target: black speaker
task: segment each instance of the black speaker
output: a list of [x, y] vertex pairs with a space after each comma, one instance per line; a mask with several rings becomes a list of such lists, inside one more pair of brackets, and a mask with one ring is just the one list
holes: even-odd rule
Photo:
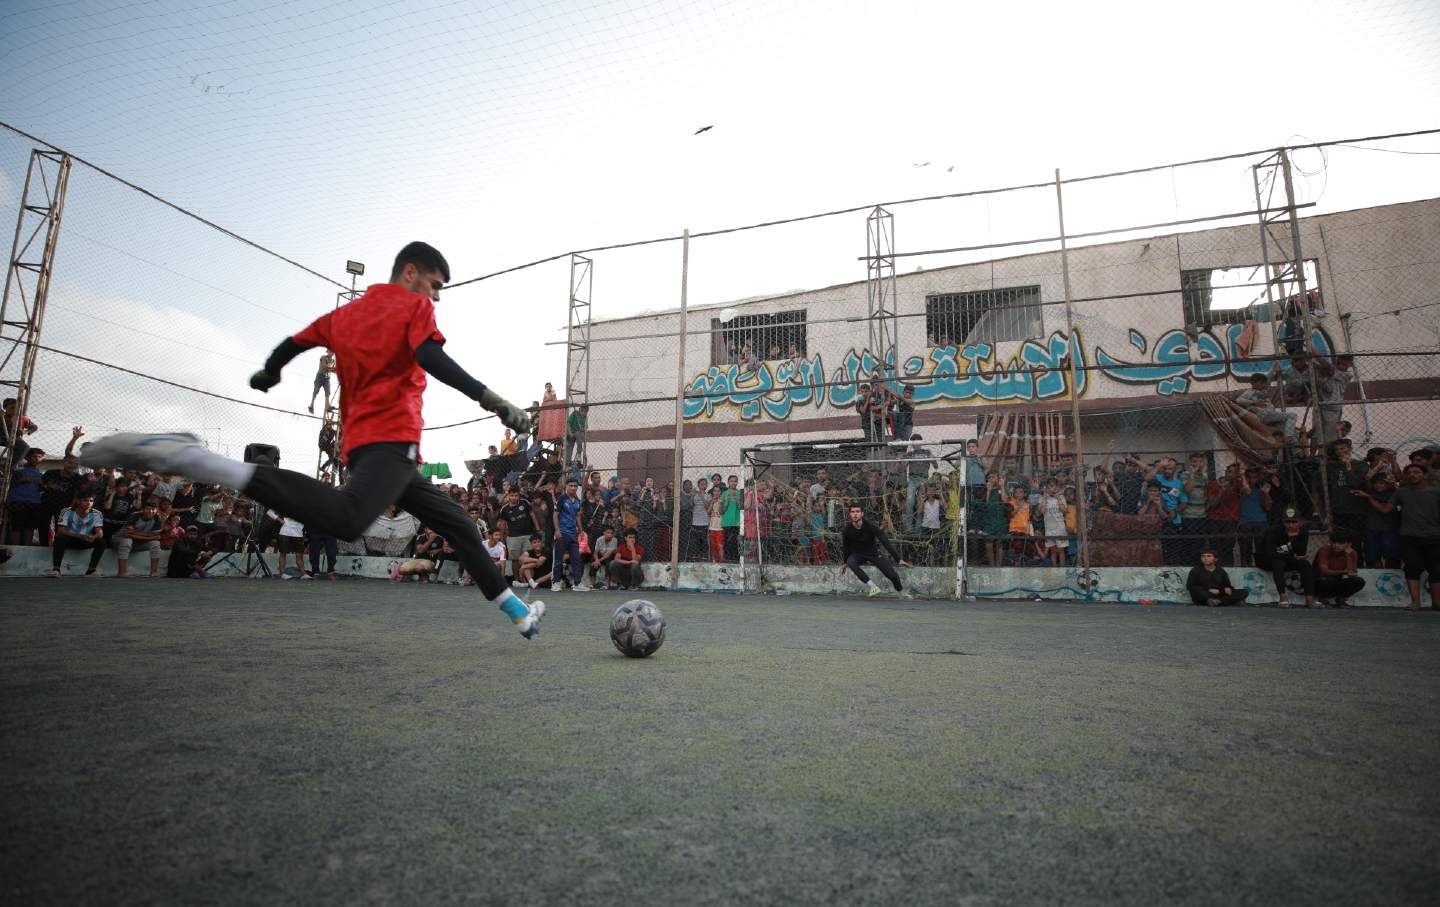
[[243, 456], [244, 462], [254, 464], [278, 467], [280, 460], [280, 449], [274, 445], [259, 443], [246, 444]]

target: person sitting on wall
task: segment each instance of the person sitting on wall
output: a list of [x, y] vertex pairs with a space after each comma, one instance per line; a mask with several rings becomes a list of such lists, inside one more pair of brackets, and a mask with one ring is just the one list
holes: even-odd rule
[[1358, 593], [1365, 586], [1365, 580], [1358, 576], [1359, 556], [1353, 546], [1351, 536], [1343, 532], [1336, 532], [1332, 537], [1329, 544], [1319, 549], [1313, 560], [1315, 591], [1320, 603], [1339, 608], [1349, 607], [1348, 599]]
[[212, 555], [201, 540], [197, 526], [186, 527], [183, 537], [175, 541], [171, 548], [166, 574], [166, 578], [210, 578], [206, 568]]
[[1207, 548], [1200, 553], [1200, 564], [1191, 568], [1187, 580], [1187, 588], [1194, 604], [1212, 607], [1242, 605], [1248, 596], [1248, 591], [1234, 589], [1225, 569], [1219, 565], [1217, 556], [1214, 550]]

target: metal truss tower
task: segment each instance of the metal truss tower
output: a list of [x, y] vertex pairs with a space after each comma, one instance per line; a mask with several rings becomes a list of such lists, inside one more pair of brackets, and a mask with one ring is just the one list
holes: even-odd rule
[[9, 485], [14, 465], [15, 440], [22, 434], [31, 394], [31, 387], [41, 334], [72, 161], [68, 155], [49, 149], [36, 149], [31, 152], [0, 308], [0, 390], [17, 400], [13, 422], [6, 420], [4, 430], [15, 432], [0, 457], [0, 501], [8, 500]]
[[869, 337], [869, 349], [879, 361], [878, 370], [882, 373], [898, 374], [898, 354], [896, 350], [896, 281], [894, 249], [894, 215], [877, 205], [867, 217], [867, 290]]
[[[1275, 355], [1282, 355], [1283, 345], [1274, 326], [1280, 321], [1274, 317], [1278, 306], [1289, 306], [1291, 297], [1296, 299], [1303, 332], [1299, 348], [1302, 352], [1314, 352], [1314, 320], [1305, 273], [1300, 228], [1289, 149], [1281, 148], [1252, 167], [1265, 277], [1265, 291], [1272, 325]], [[1322, 512], [1328, 515], [1330, 511], [1327, 459], [1323, 454], [1318, 457]], [[1308, 368], [1311, 401], [1317, 406], [1320, 399], [1317, 368]], [[1318, 408], [1314, 408], [1311, 430], [1317, 441], [1321, 440]], [[1282, 393], [1280, 407], [1286, 406]], [[1277, 191], [1283, 195], [1279, 200], [1275, 198]]]
[[[567, 411], [587, 402], [591, 363], [591, 294], [593, 282], [593, 260], [578, 254], [572, 254], [570, 263], [565, 394]], [[586, 451], [578, 448], [574, 454], [579, 463], [584, 463]]]

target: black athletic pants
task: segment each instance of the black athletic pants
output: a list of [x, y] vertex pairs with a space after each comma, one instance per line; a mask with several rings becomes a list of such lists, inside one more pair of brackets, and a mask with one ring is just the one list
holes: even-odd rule
[[338, 558], [338, 543], [335, 536], [321, 533], [311, 533], [309, 545], [309, 557], [312, 573], [318, 574], [322, 572], [320, 568], [320, 556], [323, 550], [328, 562], [328, 572], [334, 573]]
[[897, 592], [902, 590], [902, 583], [894, 563], [886, 556], [877, 552], [867, 554], [853, 553], [847, 558], [846, 563], [848, 567], [862, 583], [869, 583], [869, 576], [862, 568], [862, 564], [868, 563], [874, 565], [886, 578], [890, 580]]
[[494, 601], [507, 588], [493, 560], [486, 554], [477, 528], [459, 504], [419, 474], [415, 445], [402, 442], [379, 442], [359, 447], [350, 453], [349, 481], [338, 490], [301, 473], [260, 465], [243, 492], [280, 513], [305, 524], [310, 530], [350, 541], [358, 538], [390, 504], [394, 504], [443, 536], [456, 551], [458, 561], [476, 581], [485, 597]]
[[1279, 594], [1284, 595], [1288, 593], [1285, 579], [1287, 571], [1297, 572], [1300, 576], [1305, 596], [1310, 596], [1314, 595], [1314, 573], [1311, 563], [1304, 559], [1286, 555], [1276, 555], [1272, 562], [1272, 573], [1276, 589]]
[[52, 546], [52, 564], [55, 569], [60, 569], [66, 550], [90, 549], [90, 556], [87, 573], [95, 572], [107, 548], [103, 539], [97, 540], [89, 538], [81, 540], [68, 536], [57, 535]]
[[1348, 599], [1361, 591], [1365, 584], [1365, 580], [1357, 576], [1316, 576], [1314, 583], [1316, 596], [1323, 598], [1329, 598]]
[[1234, 606], [1244, 604], [1248, 596], [1248, 590], [1236, 589], [1228, 594], [1223, 593], [1213, 596], [1204, 591], [1191, 591], [1192, 604], [1206, 606], [1211, 598], [1218, 600], [1220, 606]]

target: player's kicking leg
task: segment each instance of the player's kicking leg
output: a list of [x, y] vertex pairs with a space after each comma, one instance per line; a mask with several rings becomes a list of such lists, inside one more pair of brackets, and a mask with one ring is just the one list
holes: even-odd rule
[[[382, 442], [361, 446], [350, 453], [350, 478], [343, 490], [334, 488], [305, 475], [287, 470], [230, 460], [206, 449], [195, 436], [186, 434], [142, 434], [122, 433], [95, 440], [82, 448], [80, 458], [85, 465], [135, 467], [167, 474], [180, 474], [192, 480], [238, 489], [256, 501], [318, 530], [349, 541], [359, 537], [390, 504], [397, 503], [418, 478], [415, 445], [402, 442]], [[539, 616], [511, 593], [506, 597], [486, 592], [528, 637], [533, 635]], [[476, 568], [467, 562], [474, 576]]]
[[431, 484], [417, 472], [412, 472], [413, 478], [403, 491], [397, 505], [443, 536], [456, 551], [456, 558], [474, 580], [486, 598], [497, 603], [498, 607], [518, 626], [522, 635], [528, 639], [538, 634], [545, 607], [543, 602], [535, 601], [528, 604], [519, 599], [509, 587], [495, 563], [486, 551], [478, 529], [458, 503]]

